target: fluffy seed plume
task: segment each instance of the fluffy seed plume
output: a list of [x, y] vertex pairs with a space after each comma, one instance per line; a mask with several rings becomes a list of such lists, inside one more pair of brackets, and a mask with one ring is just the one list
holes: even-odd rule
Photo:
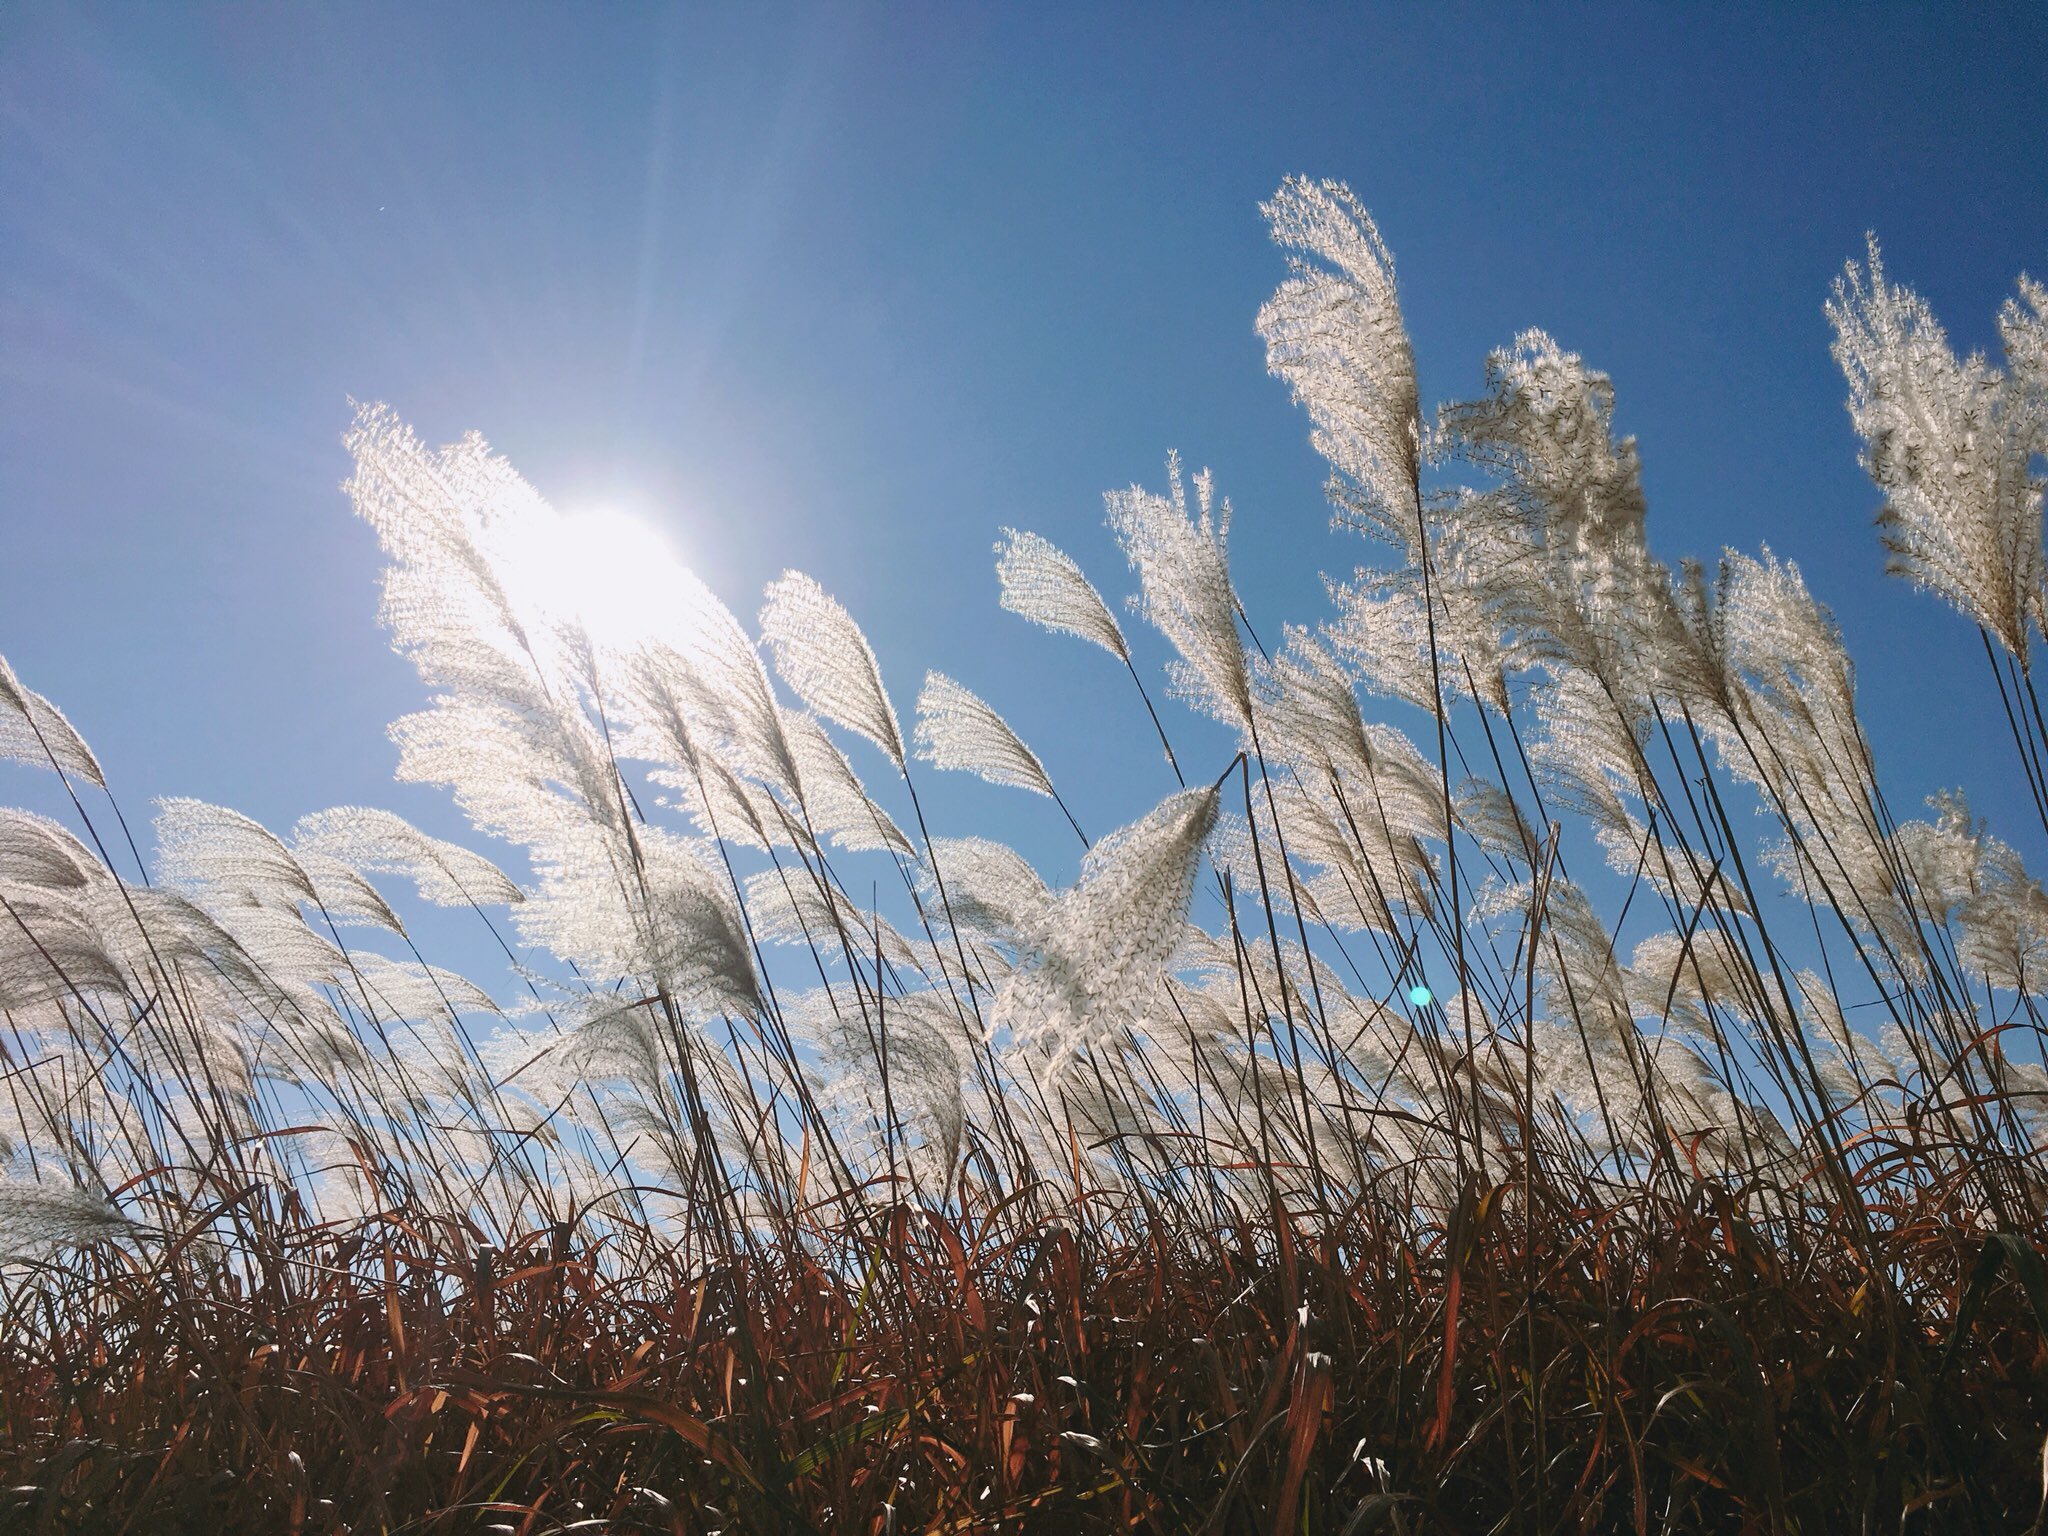
[[1056, 898], [1034, 951], [1000, 991], [990, 1025], [1047, 1052], [1053, 1069], [1137, 1014], [1180, 945], [1202, 848], [1216, 822], [1220, 793], [1212, 786], [1173, 794], [1143, 819], [1103, 838], [1088, 854], [1079, 883]]
[[1290, 275], [1258, 314], [1257, 328], [1267, 344], [1268, 370], [1287, 383], [1311, 417], [1314, 445], [1333, 467], [1329, 489], [1341, 519], [1412, 552], [1418, 535], [1418, 484], [1422, 447], [1419, 401], [1412, 352], [1400, 310], [1393, 259], [1372, 219], [1348, 188], [1336, 182], [1290, 177], [1263, 208], [1274, 242], [1290, 252]]
[[293, 844], [300, 853], [330, 856], [362, 874], [395, 874], [413, 881], [422, 900], [441, 906], [517, 904], [524, 898], [518, 887], [488, 859], [465, 848], [432, 837], [390, 812], [346, 805], [303, 817], [294, 828]]
[[844, 608], [809, 576], [791, 571], [769, 586], [760, 619], [763, 637], [773, 652], [777, 671], [787, 685], [815, 712], [874, 741], [901, 771], [905, 766], [905, 748], [896, 714], [887, 697], [873, 652], [859, 627]]
[[967, 688], [940, 672], [928, 673], [917, 704], [918, 720], [915, 735], [918, 757], [942, 769], [970, 772], [994, 784], [1020, 788], [1051, 798], [1055, 791], [1039, 759], [991, 706]]
[[84, 1188], [52, 1181], [8, 1178], [0, 1180], [0, 1261], [10, 1262], [47, 1257], [53, 1252], [126, 1235], [134, 1225], [102, 1195]]
[[1130, 651], [1120, 626], [1099, 593], [1071, 558], [1038, 534], [1005, 528], [996, 548], [1001, 607], [1045, 628], [1089, 640], [1128, 664]]
[[232, 810], [186, 797], [160, 799], [156, 829], [159, 847], [159, 867], [168, 883], [199, 896], [205, 902], [293, 908], [300, 902], [319, 899], [310, 875], [279, 839], [254, 820]]
[[1135, 487], [1105, 495], [1108, 520], [1142, 586], [1134, 605], [1173, 645], [1181, 657], [1170, 673], [1177, 693], [1219, 719], [1249, 734], [1253, 708], [1250, 682], [1236, 628], [1238, 604], [1228, 573], [1226, 552], [1229, 506], [1215, 507], [1212, 481], [1206, 472], [1195, 476], [1196, 506], [1191, 512], [1177, 456], [1168, 456], [1169, 495], [1162, 497]]
[[102, 769], [86, 744], [55, 704], [23, 685], [4, 658], [0, 656], [0, 759], [75, 772], [103, 788], [105, 783]]
[[1941, 596], [1983, 627], [2023, 661], [2029, 654], [2029, 621], [2039, 625], [2043, 600], [2042, 479], [2031, 471], [2034, 458], [2048, 448], [2048, 374], [2039, 373], [2048, 291], [2035, 284], [2022, 285], [2028, 308], [2011, 302], [2000, 319], [2012, 370], [2003, 374], [1978, 354], [1959, 361], [1925, 302], [1910, 290], [1888, 283], [1874, 237], [1865, 268], [1850, 262], [1827, 308], [1837, 336], [1833, 351], [1850, 384], [1849, 412], [1865, 444], [1863, 464], [1887, 500], [1877, 519], [1892, 571]]

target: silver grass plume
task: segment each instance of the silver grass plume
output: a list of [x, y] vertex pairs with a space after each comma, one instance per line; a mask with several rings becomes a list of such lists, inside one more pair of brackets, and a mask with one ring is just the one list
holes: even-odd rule
[[[1627, 1051], [1637, 1037], [1625, 973], [1615, 958], [1615, 940], [1582, 887], [1560, 876], [1548, 881], [1544, 910], [1545, 920], [1535, 958], [1540, 997], [1551, 1016], [1563, 1016], [1597, 1047]], [[1469, 918], [1480, 924], [1505, 919], [1522, 925], [1531, 907], [1531, 881], [1509, 884], [1490, 880], [1476, 895]]]
[[0, 1010], [26, 1010], [104, 994], [119, 997], [128, 987], [128, 977], [109, 949], [95, 915], [87, 903], [60, 891], [0, 884]]
[[1054, 899], [1042, 879], [1021, 854], [1006, 845], [978, 838], [935, 839], [932, 857], [947, 870], [947, 887], [954, 920], [1011, 946], [1024, 946], [1042, 929]]
[[655, 944], [640, 887], [644, 861], [600, 714], [595, 720], [594, 652], [580, 630], [551, 620], [534, 574], [506, 556], [530, 532], [551, 527], [556, 514], [477, 436], [431, 454], [385, 410], [363, 411], [350, 438], [358, 469], [349, 487], [359, 513], [374, 526], [388, 554], [385, 613], [395, 644], [440, 692], [430, 709], [396, 723], [401, 779], [448, 786], [477, 829], [524, 846], [537, 886], [513, 919], [524, 935], [581, 964], [648, 955]]
[[1121, 627], [1095, 587], [1068, 555], [1037, 534], [1005, 528], [996, 546], [1001, 607], [1047, 629], [1076, 636], [1096, 644], [1128, 664], [1131, 658]]
[[994, 784], [1024, 789], [1054, 799], [1053, 786], [1039, 759], [990, 705], [953, 679], [939, 672], [929, 672], [917, 702], [916, 755], [941, 769], [970, 772]]
[[[791, 1026], [819, 1048], [830, 1076], [820, 1100], [827, 1105], [858, 1106], [863, 1118], [879, 1130], [884, 1107], [883, 1074], [887, 1076], [888, 1100], [898, 1117], [922, 1132], [912, 1174], [936, 1193], [957, 1161], [968, 1118], [962, 1080], [971, 1065], [972, 1031], [962, 1027], [958, 1005], [946, 990], [916, 990], [863, 1003], [820, 987], [791, 1001]], [[864, 1150], [869, 1161], [879, 1166], [887, 1159], [877, 1137], [875, 1145]]]
[[347, 805], [302, 817], [293, 830], [293, 844], [299, 853], [330, 857], [365, 875], [397, 875], [412, 881], [421, 899], [438, 906], [511, 905], [523, 901], [523, 893], [494, 863], [473, 851], [429, 836], [390, 811]]
[[[643, 724], [674, 737], [703, 743], [733, 773], [786, 790], [796, 776], [789, 745], [782, 737], [782, 713], [756, 647], [730, 611], [691, 571], [678, 570], [676, 598], [663, 637], [642, 647], [628, 662], [626, 681]], [[660, 759], [680, 764], [694, 756], [690, 741], [671, 739]]]
[[25, 810], [0, 807], [0, 881], [49, 890], [77, 891], [108, 877], [104, 866], [73, 834], [57, 822]]
[[889, 850], [908, 857], [913, 851], [909, 838], [869, 796], [845, 756], [813, 716], [784, 711], [781, 724], [796, 771], [797, 798], [810, 830], [851, 852]]
[[1901, 862], [1911, 877], [1910, 894], [1918, 917], [1930, 923], [1953, 923], [1958, 958], [1993, 987], [2031, 996], [2048, 994], [2048, 895], [2026, 870], [2019, 854], [1973, 818], [1965, 796], [1954, 790], [1929, 798], [1936, 819], [1903, 823], [1893, 836]]
[[127, 1236], [137, 1229], [104, 1195], [76, 1185], [45, 1179], [0, 1177], [0, 1263], [45, 1259], [60, 1250]]
[[1875, 801], [1874, 764], [1856, 712], [1853, 668], [1833, 617], [1807, 590], [1797, 567], [1764, 551], [1762, 560], [1730, 552], [1722, 560], [1718, 604], [1730, 696], [1742, 712], [1742, 728], [1759, 752], [1717, 736], [1729, 768], [1767, 793], [1787, 836], [1768, 856], [1788, 884], [1801, 888], [1800, 870], [1811, 870], [1857, 924], [1881, 934], [1898, 962], [1912, 972], [1920, 963], [1923, 940]]
[[905, 747], [896, 714], [887, 697], [874, 655], [862, 631], [842, 606], [809, 577], [793, 570], [769, 585], [760, 620], [763, 638], [773, 652], [777, 672], [803, 702], [822, 716], [864, 736], [881, 748], [900, 772], [906, 767]]
[[230, 809], [183, 797], [160, 798], [156, 823], [159, 871], [170, 885], [194, 895], [209, 907], [241, 905], [266, 906], [294, 911], [300, 902], [315, 903], [319, 897], [309, 873], [280, 839], [249, 817]]
[[1049, 1073], [1057, 1075], [1063, 1063], [1136, 1015], [1181, 943], [1202, 847], [1216, 821], [1220, 791], [1209, 786], [1175, 793], [1145, 818], [1099, 840], [1087, 855], [1079, 882], [1056, 898], [1027, 959], [1000, 988], [989, 1022], [991, 1033], [1008, 1032], [1017, 1042], [1047, 1057]]
[[384, 574], [383, 619], [397, 647], [433, 686], [520, 696], [532, 688], [534, 671], [554, 674], [544, 616], [507, 586], [501, 571], [503, 542], [516, 530], [554, 515], [536, 493], [474, 432], [439, 452], [430, 451], [388, 406], [362, 405], [345, 440], [356, 468], [345, 488], [358, 514], [373, 527], [390, 561]]
[[349, 863], [317, 851], [302, 859], [257, 822], [233, 810], [186, 798], [165, 798], [158, 801], [159, 868], [167, 883], [190, 894], [218, 917], [238, 907], [266, 908], [295, 914], [301, 902], [317, 905], [330, 920], [364, 922], [403, 933], [402, 921], [374, 889]]
[[97, 786], [105, 788], [105, 779], [96, 758], [63, 714], [52, 702], [22, 684], [4, 658], [0, 658], [0, 759], [78, 773]]
[[849, 950], [871, 966], [875, 957], [902, 972], [927, 970], [924, 955], [879, 914], [861, 908], [836, 887], [828, 885], [829, 901], [818, 880], [803, 872], [768, 869], [750, 874], [745, 881], [746, 909], [756, 937], [762, 942], [802, 946], [827, 955]]
[[451, 971], [413, 961], [394, 960], [374, 952], [358, 951], [351, 955], [351, 967], [373, 999], [389, 1018], [417, 1021], [457, 1014], [495, 1014], [500, 1011], [494, 1001], [473, 982]]
[[1191, 512], [1177, 456], [1168, 455], [1168, 496], [1161, 497], [1136, 486], [1105, 495], [1107, 519], [1141, 585], [1132, 605], [1168, 639], [1180, 656], [1169, 672], [1177, 694], [1249, 737], [1253, 714], [1251, 686], [1236, 626], [1239, 608], [1226, 563], [1229, 505], [1214, 506], [1212, 481], [1206, 472], [1195, 476], [1196, 506]]
[[1286, 382], [1313, 422], [1315, 447], [1334, 469], [1330, 490], [1343, 519], [1414, 554], [1421, 531], [1418, 484], [1423, 448], [1414, 359], [1399, 304], [1393, 259], [1369, 214], [1348, 188], [1334, 181], [1289, 177], [1262, 210], [1276, 244], [1289, 251], [1289, 276], [1258, 314], [1257, 329], [1266, 342], [1269, 371]]
[[[723, 1014], [756, 1018], [764, 1005], [741, 912], [715, 853], [704, 840], [681, 837], [652, 826], [640, 829], [645, 899], [632, 903], [633, 945], [629, 950], [612, 950], [602, 974], [646, 977], [669, 991], [686, 1013], [699, 1018]], [[615, 943], [617, 935], [609, 924], [587, 930], [586, 942]], [[560, 953], [574, 954], [576, 949], [553, 946]]]
[[2031, 313], [2010, 302], [2000, 319], [2013, 372], [2001, 373], [1978, 354], [1959, 361], [1925, 302], [1910, 290], [1888, 283], [1874, 236], [1865, 268], [1849, 263], [1826, 309], [1837, 334], [1833, 351], [1850, 384], [1849, 414], [1865, 444], [1863, 464], [1887, 500], [1877, 519], [1892, 571], [1941, 596], [1995, 636], [2019, 660], [2029, 658], [2029, 626], [2042, 623], [2042, 479], [2032, 472], [2033, 459], [2048, 448], [2048, 371], [2041, 367], [2047, 294], [2037, 284], [2022, 285]]
[[702, 756], [690, 767], [655, 767], [648, 772], [650, 782], [674, 792], [674, 798], [657, 797], [657, 804], [681, 806], [701, 834], [723, 840], [732, 845], [760, 850], [791, 845], [795, 840], [786, 824], [787, 818], [766, 790], [729, 772], [721, 763]]
[[1541, 844], [1513, 796], [1494, 782], [1474, 776], [1463, 779], [1456, 792], [1453, 809], [1457, 823], [1483, 850], [1527, 868], [1534, 866], [1541, 854]]
[[1485, 701], [1503, 711], [1507, 704], [1506, 681], [1498, 658], [1498, 637], [1492, 626], [1453, 625], [1451, 609], [1469, 617], [1473, 605], [1450, 599], [1438, 588], [1437, 667], [1432, 667], [1429, 618], [1419, 568], [1394, 571], [1359, 569], [1350, 582], [1325, 582], [1337, 615], [1323, 626], [1329, 643], [1367, 690], [1433, 712], [1440, 692], [1455, 694], [1463, 683], [1462, 667], [1442, 664], [1452, 658], [1475, 661]]
[[1803, 1010], [1811, 1022], [1809, 1033], [1816, 1036], [1857, 1075], [1874, 1085], [1888, 1082], [1895, 1087], [1904, 1081], [1907, 1069], [1880, 1045], [1851, 1030], [1834, 988], [1816, 972], [1808, 968], [1797, 973], [1796, 981]]
[[1486, 394], [1476, 400], [1443, 408], [1437, 433], [1444, 448], [1500, 477], [1494, 489], [1448, 499], [1441, 511], [1438, 565], [1447, 594], [1465, 593], [1496, 632], [1493, 641], [1508, 666], [1574, 666], [1596, 673], [1611, 691], [1634, 704], [1660, 682], [1677, 629], [1667, 571], [1648, 554], [1639, 457], [1634, 439], [1615, 435], [1612, 382], [1543, 333], [1532, 329], [1486, 359]]
[[1450, 835], [1434, 773], [1411, 742], [1394, 727], [1365, 721], [1349, 676], [1333, 655], [1306, 630], [1289, 626], [1282, 651], [1258, 668], [1258, 714], [1265, 750], [1295, 768], [1303, 783], [1320, 796], [1341, 792], [1349, 802], [1338, 808], [1361, 827], [1384, 821], [1417, 839], [1442, 840]]

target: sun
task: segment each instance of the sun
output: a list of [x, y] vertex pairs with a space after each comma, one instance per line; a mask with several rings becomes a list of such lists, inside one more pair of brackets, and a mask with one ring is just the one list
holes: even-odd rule
[[562, 512], [538, 508], [499, 530], [490, 557], [502, 581], [521, 608], [582, 627], [597, 644], [628, 650], [683, 625], [697, 583], [662, 532], [645, 519], [611, 506]]

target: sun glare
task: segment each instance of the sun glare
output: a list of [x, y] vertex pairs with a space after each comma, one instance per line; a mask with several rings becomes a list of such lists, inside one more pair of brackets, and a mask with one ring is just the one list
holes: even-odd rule
[[522, 518], [516, 530], [506, 529], [493, 556], [517, 601], [557, 618], [577, 622], [601, 645], [629, 647], [676, 626], [694, 584], [664, 535], [645, 520], [611, 507]]

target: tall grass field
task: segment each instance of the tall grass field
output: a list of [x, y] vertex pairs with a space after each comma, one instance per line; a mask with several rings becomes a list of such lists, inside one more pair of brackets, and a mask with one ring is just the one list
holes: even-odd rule
[[[1060, 790], [1091, 770], [1073, 745], [1049, 768], [1000, 713], [1033, 675], [887, 677], [824, 572], [777, 578], [750, 625], [658, 547], [562, 517], [477, 436], [434, 450], [382, 405], [356, 413], [347, 494], [384, 549], [383, 624], [422, 680], [422, 708], [392, 725], [400, 781], [439, 787], [475, 829], [459, 846], [373, 807], [319, 809], [278, 830], [197, 799], [134, 807], [62, 711], [0, 662], [0, 756], [55, 776], [66, 815], [0, 814], [0, 1528], [27, 1533], [910, 1532], [1407, 1533], [2040, 1531], [2048, 1408], [2048, 898], [2011, 843], [2048, 845], [2048, 726], [2031, 667], [2048, 613], [2041, 507], [2048, 440], [2048, 289], [2023, 279], [1998, 319], [2003, 358], [1963, 357], [1871, 246], [1826, 303], [1891, 567], [1904, 622], [1976, 626], [1982, 774], [2026, 785], [2041, 825], [1987, 828], [1960, 790], [1894, 804], [1858, 719], [1854, 668], [1820, 594], [1770, 552], [1653, 553], [1638, 465], [1606, 375], [1534, 330], [1487, 356], [1472, 399], [1424, 406], [1387, 245], [1343, 185], [1289, 179], [1263, 210], [1285, 262], [1257, 322], [1271, 371], [1299, 402], [1363, 568], [1329, 578], [1327, 607], [1289, 623], [1239, 602], [1225, 488], [1178, 462], [1104, 502], [1128, 570], [1090, 572], [1032, 531], [996, 527], [990, 619], [1024, 645], [1095, 648], [1102, 694], [1151, 769], [1133, 822], [1084, 830]], [[925, 811], [940, 773], [1042, 799], [1043, 861], [1085, 850], [1072, 884], [1050, 884], [1020, 850]], [[471, 980], [413, 945], [428, 906], [475, 928], [504, 964]]]

